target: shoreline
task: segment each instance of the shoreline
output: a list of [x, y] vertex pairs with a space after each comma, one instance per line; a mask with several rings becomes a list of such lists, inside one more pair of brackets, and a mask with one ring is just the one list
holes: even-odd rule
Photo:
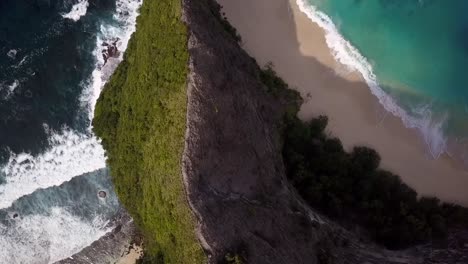
[[133, 244], [131, 248], [120, 257], [116, 263], [117, 264], [133, 264], [137, 263], [137, 261], [141, 259], [143, 255], [143, 247]]
[[299, 91], [305, 100], [298, 115], [303, 120], [308, 120], [322, 113], [329, 117], [328, 131], [341, 140], [345, 148], [349, 149], [356, 145], [364, 145], [374, 148], [382, 158], [381, 167], [399, 175], [403, 182], [415, 189], [421, 196], [435, 196], [443, 201], [468, 206], [468, 192], [464, 191], [468, 183], [468, 172], [464, 170], [462, 164], [453, 160], [445, 154], [437, 159], [432, 159], [427, 152], [427, 148], [418, 130], [406, 128], [401, 119], [386, 111], [357, 72], [350, 73], [334, 59], [326, 43], [324, 30], [308, 18], [305, 13], [301, 12], [295, 0], [240, 0], [234, 1], [218, 0], [232, 25], [237, 29], [242, 38], [242, 47], [262, 65], [271, 61], [274, 65], [275, 70], [290, 86]]

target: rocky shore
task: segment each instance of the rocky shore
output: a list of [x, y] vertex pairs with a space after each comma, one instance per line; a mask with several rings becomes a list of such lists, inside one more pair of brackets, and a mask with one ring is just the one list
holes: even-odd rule
[[138, 239], [137, 231], [132, 219], [125, 210], [122, 209], [112, 221], [107, 225], [114, 227], [113, 230], [78, 253], [66, 259], [56, 262], [56, 264], [93, 264], [104, 263], [108, 264], [121, 263], [125, 262], [118, 262], [123, 259], [127, 259], [127, 255], [131, 255], [133, 260], [125, 263], [135, 263], [135, 259], [140, 256], [133, 251], [142, 243]]
[[427, 245], [402, 251], [390, 251], [374, 244], [360, 235], [348, 231], [307, 207], [286, 180], [281, 153], [281, 124], [287, 105], [284, 98], [273, 96], [261, 81], [257, 63], [238, 45], [238, 36], [219, 12], [220, 6], [212, 0], [184, 0], [184, 17], [189, 29], [190, 70], [188, 88], [188, 98], [187, 129], [183, 168], [188, 198], [199, 223], [197, 233], [211, 263], [235, 263], [230, 261], [239, 260], [243, 263], [435, 263], [463, 263], [467, 248], [462, 241], [468, 237], [462, 232], [453, 232], [444, 245]]
[[[240, 46], [236, 32], [220, 14], [220, 6], [212, 0], [182, 0], [183, 19], [188, 29], [189, 72], [187, 82], [187, 127], [181, 168], [188, 202], [195, 217], [197, 237], [207, 256], [209, 263], [286, 263], [350, 263], [354, 264], [369, 263], [383, 264], [412, 263], [467, 263], [468, 247], [468, 234], [464, 231], [452, 232], [444, 243], [423, 245], [402, 251], [389, 251], [373, 243], [359, 232], [349, 231], [307, 206], [288, 182], [285, 173], [282, 157], [282, 124], [284, 115], [291, 102], [280, 94], [271, 93], [260, 77], [261, 70], [255, 61]], [[131, 219], [124, 211], [116, 221], [117, 227], [110, 233], [81, 252], [58, 263], [113, 263], [130, 249], [135, 230]]]

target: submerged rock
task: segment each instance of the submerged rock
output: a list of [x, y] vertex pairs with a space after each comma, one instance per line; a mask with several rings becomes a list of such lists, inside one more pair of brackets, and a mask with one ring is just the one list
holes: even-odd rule
[[99, 199], [100, 198], [106, 198], [107, 194], [106, 192], [101, 190], [101, 191], [98, 192]]

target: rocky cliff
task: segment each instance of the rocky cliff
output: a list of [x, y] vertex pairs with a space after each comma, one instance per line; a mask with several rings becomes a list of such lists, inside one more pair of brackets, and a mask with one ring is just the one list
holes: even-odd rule
[[210, 1], [184, 1], [184, 15], [189, 28], [190, 73], [188, 87], [188, 106], [186, 143], [183, 161], [184, 178], [186, 182], [188, 198], [199, 221], [199, 235], [204, 247], [214, 264], [226, 260], [226, 256], [237, 256], [252, 263], [299, 263], [303, 261], [311, 263], [317, 253], [314, 245], [320, 236], [312, 226], [309, 214], [301, 208], [288, 189], [281, 159], [279, 127], [284, 109], [279, 101], [268, 95], [259, 78], [258, 66], [238, 45], [232, 36], [227, 33], [218, 15], [216, 5]]
[[[257, 64], [238, 44], [234, 31], [220, 15], [218, 5], [212, 0], [183, 0], [184, 20], [189, 28], [189, 62], [187, 127], [185, 148], [183, 160], [183, 172], [189, 201], [198, 221], [198, 235], [211, 263], [281, 263], [465, 263], [468, 251], [465, 244], [445, 243], [443, 248], [428, 245], [404, 251], [388, 251], [373, 244], [333, 223], [306, 207], [286, 180], [281, 153], [281, 124], [287, 105], [283, 98], [271, 94], [261, 80]], [[449, 235], [449, 241], [460, 241], [464, 235]]]
[[[468, 247], [464, 239], [468, 235], [461, 231], [452, 233], [442, 247], [430, 244], [403, 251], [388, 251], [374, 244], [358, 234], [346, 230], [307, 206], [288, 182], [282, 158], [282, 132], [284, 116], [296, 102], [288, 91], [273, 92], [261, 77], [261, 68], [240, 46], [234, 29], [220, 16], [220, 7], [212, 0], [182, 0], [182, 19], [188, 30], [188, 66], [187, 87], [183, 87], [186, 66], [185, 31], [179, 21], [180, 2], [169, 0], [151, 2], [147, 0], [143, 6], [138, 29], [131, 42], [126, 57], [101, 95], [96, 112], [95, 126], [97, 134], [101, 136], [110, 159], [109, 163], [118, 194], [152, 245], [147, 245], [148, 255], [153, 255], [148, 263], [198, 263], [203, 255], [191, 233], [192, 227], [188, 221], [195, 222], [197, 237], [210, 263], [393, 263], [467, 263]], [[134, 232], [132, 222], [124, 216], [121, 227], [64, 263], [86, 263], [90, 259], [95, 263], [108, 263], [88, 256], [110, 255], [98, 249], [110, 250], [113, 238], [124, 242], [117, 244], [125, 248]], [[179, 184], [178, 146], [184, 144], [181, 168], [186, 198]], [[185, 143], [183, 141], [183, 121], [186, 115]], [[187, 94], [187, 111], [185, 116], [185, 90]], [[111, 251], [114, 257], [121, 249]], [[186, 208], [187, 201], [194, 216]]]

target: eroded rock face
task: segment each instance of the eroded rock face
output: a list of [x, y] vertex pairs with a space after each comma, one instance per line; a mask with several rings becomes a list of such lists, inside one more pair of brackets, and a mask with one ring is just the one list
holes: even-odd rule
[[[300, 264], [329, 263], [372, 264], [409, 263], [467, 263], [468, 249], [468, 234], [459, 231], [449, 236], [448, 247], [437, 248], [433, 245], [426, 245], [403, 251], [387, 251], [344, 229], [307, 207], [286, 180], [281, 153], [280, 127], [286, 104], [268, 93], [259, 78], [259, 68], [227, 31], [219, 16], [219, 7], [213, 0], [183, 0], [183, 19], [187, 24], [189, 36], [190, 70], [188, 78], [188, 106], [186, 140], [182, 168], [189, 202], [198, 223], [197, 233], [201, 243], [208, 255], [210, 263], [223, 263], [238, 258], [245, 263]], [[111, 263], [127, 249], [136, 230], [128, 214], [124, 213], [115, 221], [121, 224], [113, 231], [79, 253], [58, 263]]]
[[118, 45], [117, 45], [120, 39], [118, 38], [116, 38], [116, 39], [110, 42], [103, 42], [102, 47], [103, 47], [102, 51], [101, 51], [104, 62], [105, 65], [109, 59], [112, 58], [116, 58], [119, 56], [120, 52], [118, 49]]
[[236, 255], [250, 263], [318, 263], [317, 257], [320, 249], [316, 246], [328, 235], [326, 229], [321, 227], [320, 217], [306, 209], [290, 190], [286, 179], [282, 160], [279, 129], [284, 111], [284, 105], [277, 99], [265, 92], [265, 88], [258, 77], [259, 70], [254, 60], [247, 55], [224, 29], [218, 14], [218, 6], [212, 1], [197, 1], [185, 0], [183, 5], [185, 18], [189, 29], [190, 74], [189, 79], [186, 147], [183, 162], [188, 196], [199, 222], [199, 233], [205, 248], [209, 254], [211, 263], [217, 263]]
[[286, 183], [280, 148], [280, 138], [278, 126], [281, 122], [283, 107], [279, 101], [268, 95], [259, 79], [257, 65], [224, 30], [216, 14], [216, 4], [211, 1], [186, 1], [184, 3], [184, 15], [189, 28], [190, 75], [189, 79], [186, 147], [184, 157], [184, 173], [189, 199], [198, 217], [200, 228], [199, 233], [203, 237], [205, 249], [209, 252], [211, 263], [218, 263], [225, 259], [227, 255], [237, 255], [251, 263], [315, 263], [316, 245], [321, 233], [312, 226], [309, 215], [291, 194]]
[[285, 106], [279, 99], [269, 95], [259, 78], [259, 70], [255, 61], [246, 54], [226, 29], [226, 25], [219, 16], [219, 7], [213, 0], [183, 0], [184, 19], [188, 26], [189, 34], [190, 71], [188, 79], [188, 105], [186, 143], [183, 161], [183, 172], [189, 201], [199, 224], [197, 232], [201, 242], [208, 255], [210, 263], [223, 263], [236, 257], [247, 263], [357, 263], [465, 263], [457, 261], [464, 255], [462, 250], [441, 249], [439, 260], [432, 256], [433, 244], [404, 251], [389, 251], [373, 244], [331, 222], [306, 206], [286, 180], [281, 153], [280, 127]]
[[113, 230], [78, 253], [66, 259], [56, 262], [56, 264], [81, 264], [114, 263], [124, 255], [128, 253], [132, 246], [132, 244], [137, 235], [136, 228], [131, 218], [126, 211], [122, 209], [112, 220], [108, 225], [109, 227], [113, 227]]

